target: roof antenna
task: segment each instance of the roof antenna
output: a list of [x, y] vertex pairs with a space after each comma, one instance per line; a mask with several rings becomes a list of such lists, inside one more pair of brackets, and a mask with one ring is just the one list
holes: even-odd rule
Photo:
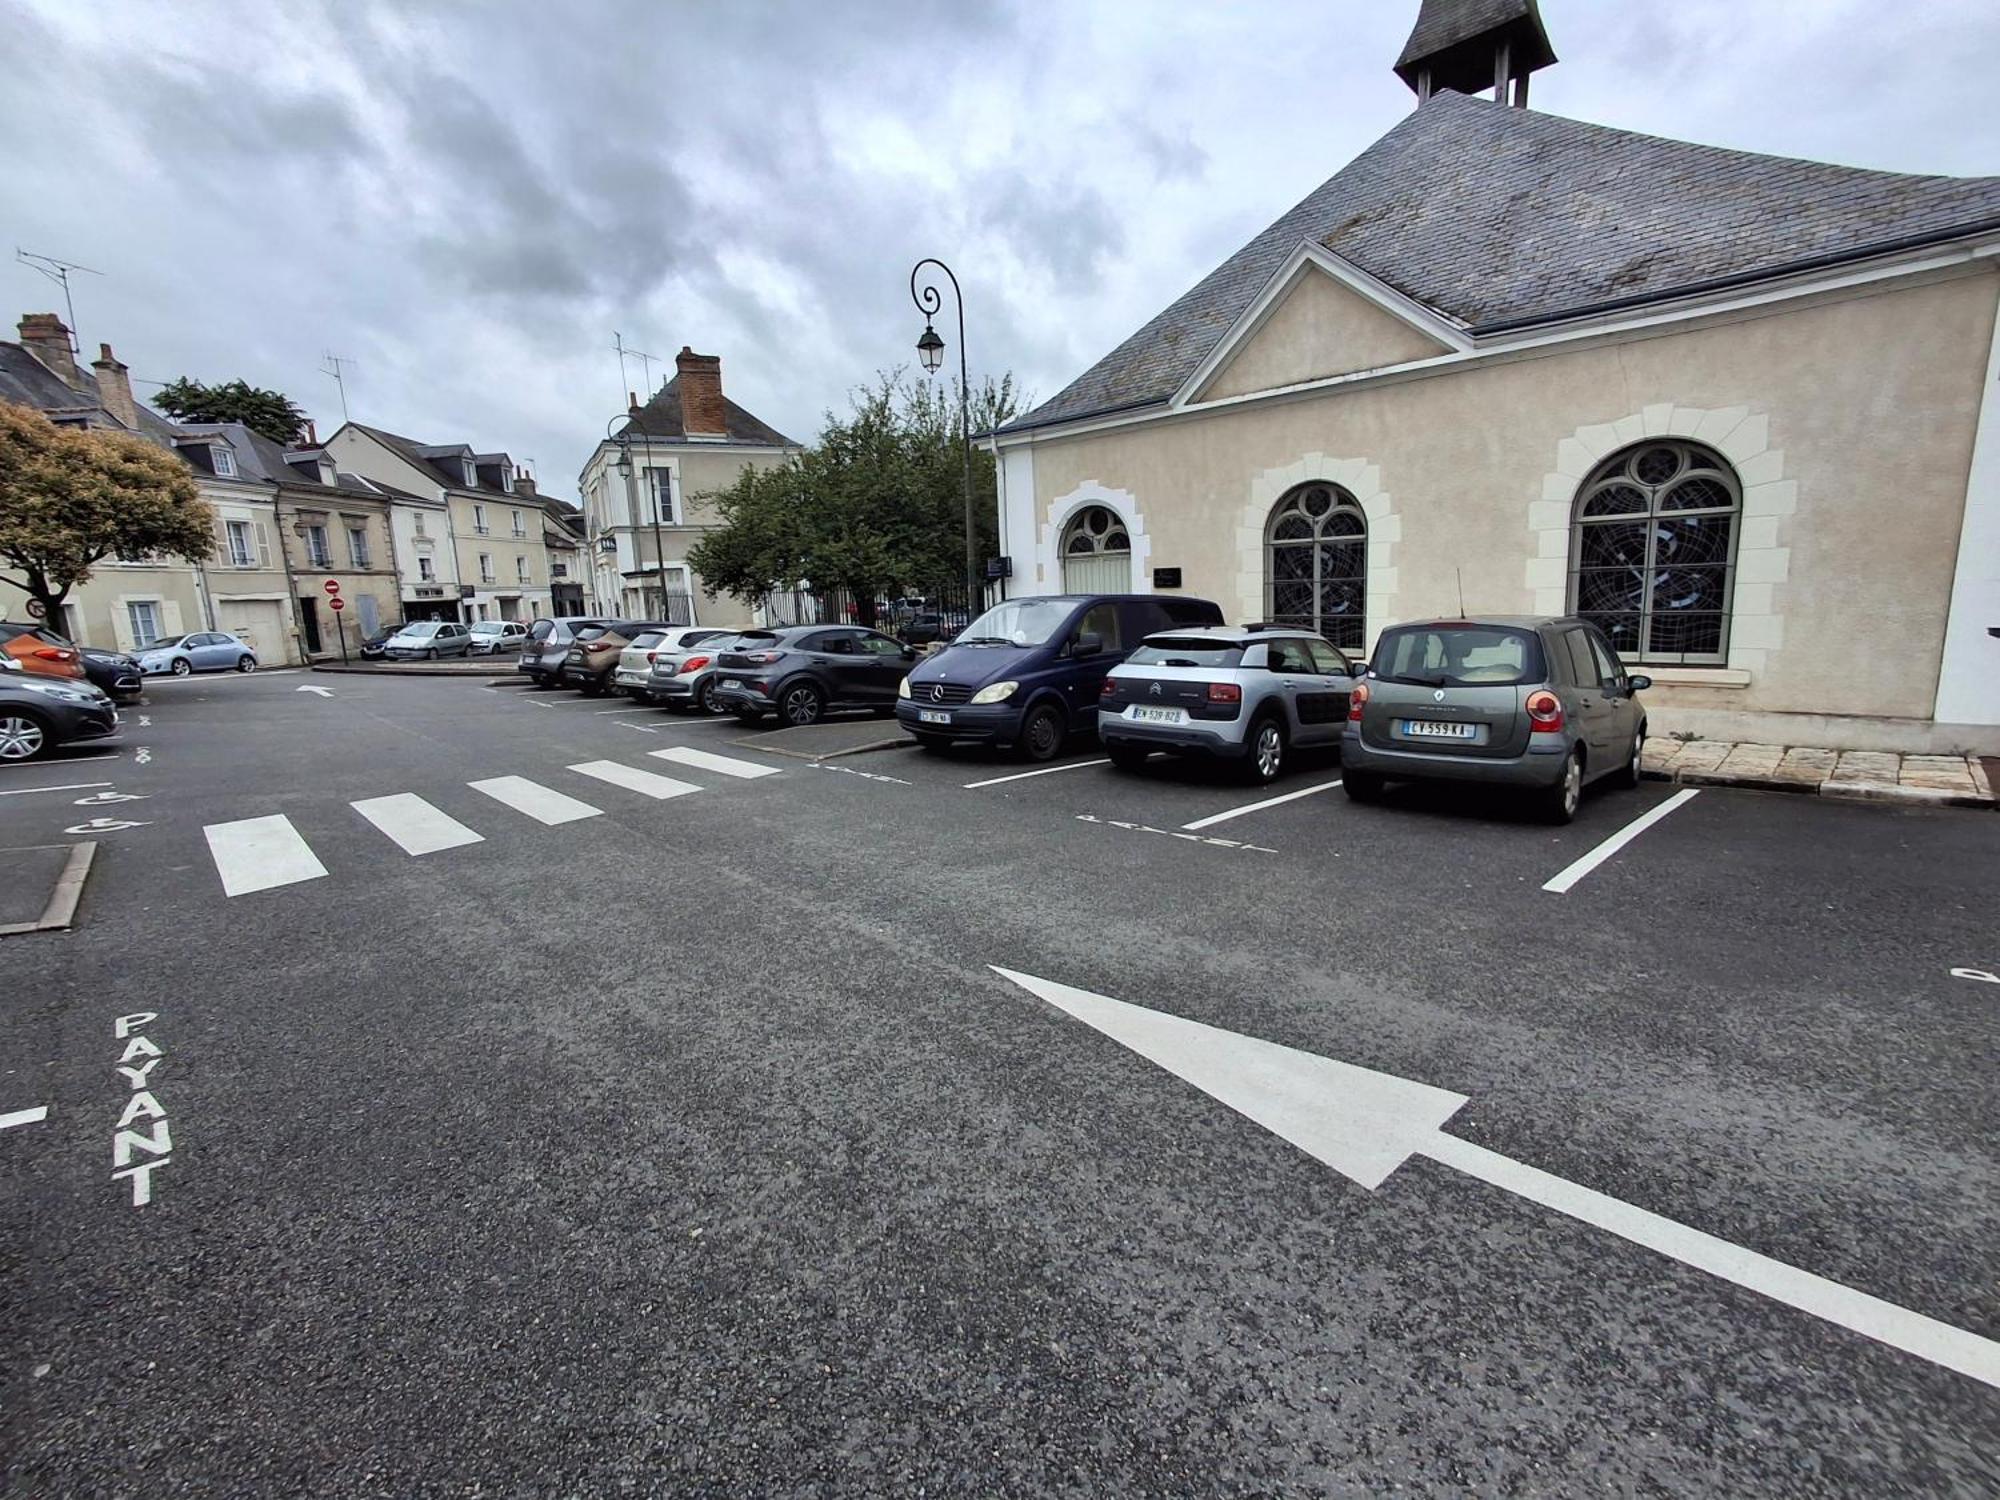
[[80, 345], [77, 338], [75, 317], [69, 281], [70, 272], [99, 275], [103, 273], [79, 264], [67, 262], [48, 256], [24, 251], [17, 246], [16, 255], [17, 262], [29, 265], [62, 287], [69, 324], [71, 354], [80, 353]]
[[343, 366], [350, 367], [359, 362], [350, 358], [332, 355], [330, 352], [323, 355], [321, 373], [331, 376], [336, 382], [339, 391], [343, 414], [343, 423], [349, 420], [347, 401], [345, 393]]
[[1465, 606], [1463, 594], [1462, 567], [1455, 567], [1455, 574], [1457, 581], [1457, 586], [1459, 606], [1459, 615], [1461, 619], [1465, 618]]

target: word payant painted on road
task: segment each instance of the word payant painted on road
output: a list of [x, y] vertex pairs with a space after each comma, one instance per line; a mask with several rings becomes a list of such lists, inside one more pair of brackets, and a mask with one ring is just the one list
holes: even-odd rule
[[129, 1085], [128, 1097], [113, 1130], [113, 1180], [129, 1180], [132, 1206], [141, 1208], [151, 1203], [153, 1194], [152, 1173], [166, 1165], [173, 1147], [168, 1116], [152, 1090], [151, 1074], [163, 1059], [163, 1050], [142, 1033], [140, 1029], [158, 1019], [157, 1013], [141, 1012], [118, 1017], [114, 1024], [115, 1037], [126, 1042], [115, 1069]]

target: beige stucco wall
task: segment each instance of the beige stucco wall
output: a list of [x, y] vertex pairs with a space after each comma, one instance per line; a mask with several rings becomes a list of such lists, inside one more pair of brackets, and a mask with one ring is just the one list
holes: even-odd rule
[[1468, 610], [1523, 613], [1561, 605], [1571, 497], [1594, 461], [1643, 436], [1690, 436], [1718, 446], [1737, 466], [1746, 494], [1730, 665], [1744, 686], [1662, 687], [1655, 702], [1700, 713], [1930, 718], [1999, 275], [1984, 269], [1930, 284], [1871, 290], [1611, 344], [1543, 350], [1529, 357], [1034, 444], [1035, 521], [1043, 538], [1080, 493], [1121, 495], [1152, 565], [1183, 568], [1186, 591], [1218, 599], [1231, 619], [1261, 612], [1261, 520], [1288, 484], [1315, 477], [1347, 484], [1370, 511], [1369, 642], [1392, 621], [1458, 609], [1455, 569], [1462, 569]]
[[1209, 381], [1196, 398], [1203, 401], [1275, 389], [1332, 376], [1405, 364], [1447, 352], [1444, 345], [1341, 285], [1324, 271], [1309, 265], [1240, 350]]

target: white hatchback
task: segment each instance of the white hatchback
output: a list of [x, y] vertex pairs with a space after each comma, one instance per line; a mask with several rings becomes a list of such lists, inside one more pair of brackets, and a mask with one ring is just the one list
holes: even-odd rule
[[655, 658], [661, 653], [674, 652], [718, 633], [715, 629], [689, 626], [641, 631], [621, 651], [613, 675], [614, 690], [637, 696], [642, 693], [649, 683]]

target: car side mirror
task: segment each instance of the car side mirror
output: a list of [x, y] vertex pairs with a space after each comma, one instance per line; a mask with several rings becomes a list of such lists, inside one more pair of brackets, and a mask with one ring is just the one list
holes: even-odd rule
[[1653, 681], [1649, 676], [1641, 675], [1633, 675], [1627, 679], [1627, 688], [1629, 692], [1636, 693], [1647, 690], [1653, 687]]
[[901, 657], [906, 661], [913, 661], [917, 659], [918, 655], [917, 649], [913, 645], [906, 644], [901, 647]]
[[1356, 679], [1365, 677], [1371, 669], [1369, 663], [1365, 661], [1357, 661], [1352, 664], [1351, 676]]
[[1072, 656], [1080, 658], [1098, 655], [1103, 651], [1102, 637], [1096, 633], [1083, 633], [1076, 638], [1072, 645]]

